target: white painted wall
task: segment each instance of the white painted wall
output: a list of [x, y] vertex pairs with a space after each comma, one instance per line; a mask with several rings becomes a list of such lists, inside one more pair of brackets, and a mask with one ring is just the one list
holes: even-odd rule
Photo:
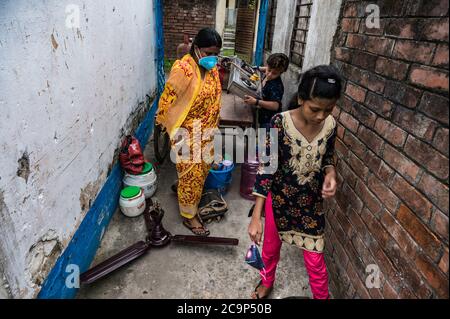
[[[73, 0], [69, 2], [55, 0], [1, 0], [0, 5], [0, 148], [0, 258], [3, 263], [5, 275], [15, 298], [35, 297], [40, 287], [32, 281], [44, 275], [43, 265], [51, 269], [56, 255], [66, 247], [89, 207], [82, 208], [82, 202], [93, 200], [106, 179], [107, 171], [127, 122], [139, 103], [145, 101], [146, 94], [152, 95], [156, 89], [153, 0], [101, 0], [91, 1]], [[65, 6], [69, 3], [78, 5], [80, 9], [80, 28], [66, 28]], [[29, 179], [17, 176], [19, 161], [25, 152], [29, 158]]]
[[226, 15], [227, 11], [226, 4], [226, 0], [217, 0], [216, 3], [216, 9], [215, 28], [218, 33], [223, 37], [224, 36], [224, 32], [226, 21]]
[[307, 39], [307, 45], [305, 51], [305, 56], [303, 65], [303, 69], [306, 70], [318, 65], [330, 63], [332, 45], [334, 36], [338, 25], [338, 22], [342, 0], [322, 0], [318, 1], [314, 1], [312, 8], [310, 24]]
[[[297, 65], [291, 64], [288, 71], [282, 75], [283, 82], [285, 87], [285, 92], [283, 100], [283, 109], [287, 109], [289, 101], [297, 93], [298, 82], [300, 73], [305, 71], [314, 66], [322, 64], [329, 64], [330, 61], [333, 39], [336, 32], [342, 0], [315, 0], [312, 7], [310, 24], [307, 38], [307, 42], [304, 61], [302, 70]], [[295, 11], [297, 0], [285, 0], [278, 1], [273, 43], [272, 53], [285, 53], [288, 57], [290, 54], [290, 44], [293, 28], [295, 21]]]

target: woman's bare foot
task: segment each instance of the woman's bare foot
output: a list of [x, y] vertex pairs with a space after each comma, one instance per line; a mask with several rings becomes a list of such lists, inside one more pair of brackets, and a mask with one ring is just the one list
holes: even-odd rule
[[271, 287], [269, 288], [263, 285], [261, 281], [255, 289], [251, 296], [252, 299], [266, 299], [271, 293], [273, 289], [273, 287]]

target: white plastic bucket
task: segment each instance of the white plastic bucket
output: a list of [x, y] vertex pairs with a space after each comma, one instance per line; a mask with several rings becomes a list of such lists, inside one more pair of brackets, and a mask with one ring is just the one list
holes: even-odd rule
[[[132, 217], [136, 217], [141, 215], [144, 211], [146, 207], [145, 197], [143, 190], [137, 187], [127, 187], [122, 190], [120, 197], [119, 202], [120, 209], [125, 216]], [[126, 194], [133, 194], [130, 196]]]
[[131, 186], [135, 186], [139, 187], [143, 189], [145, 198], [149, 198], [153, 196], [157, 189], [157, 176], [153, 168], [150, 163], [146, 163], [147, 167], [150, 167], [150, 170], [146, 173], [141, 174], [137, 175], [133, 175], [126, 172], [123, 181], [125, 187]]

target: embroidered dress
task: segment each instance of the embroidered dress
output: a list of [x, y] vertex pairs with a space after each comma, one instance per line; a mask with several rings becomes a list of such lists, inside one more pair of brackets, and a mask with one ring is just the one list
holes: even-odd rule
[[[165, 127], [171, 137], [175, 137], [178, 129], [183, 128], [188, 134], [186, 139], [181, 142], [184, 146], [190, 150], [190, 160], [184, 160], [178, 155], [176, 166], [178, 177], [178, 198], [180, 213], [183, 217], [192, 218], [196, 216], [205, 181], [211, 167], [212, 158], [214, 154], [212, 129], [218, 128], [221, 100], [221, 86], [217, 67], [206, 73], [202, 82], [199, 67], [190, 55], [186, 55], [183, 59], [175, 62], [163, 93], [160, 100], [157, 121]], [[172, 147], [175, 147], [175, 140], [171, 139]], [[197, 125], [200, 130], [195, 130]]]
[[[272, 152], [273, 156], [278, 155], [278, 166], [276, 172], [269, 175], [265, 169], [269, 164], [261, 164], [257, 176], [253, 194], [265, 198], [271, 193], [274, 217], [279, 235], [282, 241], [295, 245], [307, 251], [322, 253], [324, 249], [324, 238], [325, 218], [323, 208], [323, 200], [321, 193], [324, 177], [324, 169], [329, 166], [334, 166], [334, 146], [336, 135], [336, 122], [331, 115], [325, 119], [323, 127], [313, 140], [309, 141], [298, 131], [293, 122], [290, 111], [274, 115], [271, 121], [271, 128], [278, 129], [278, 152]], [[270, 136], [268, 136], [267, 145], [268, 145], [267, 154], [270, 154], [269, 146]]]

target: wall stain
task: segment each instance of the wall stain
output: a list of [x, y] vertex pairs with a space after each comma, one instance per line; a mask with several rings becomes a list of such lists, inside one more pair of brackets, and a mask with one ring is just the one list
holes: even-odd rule
[[79, 200], [82, 213], [86, 213], [89, 209], [91, 206], [93, 201], [96, 197], [102, 183], [102, 178], [99, 178], [98, 180], [93, 183], [89, 182], [85, 187], [81, 189]]
[[59, 45], [56, 40], [53, 34], [51, 36], [51, 40], [54, 51], [56, 51]]
[[18, 161], [19, 166], [16, 175], [25, 179], [26, 183], [28, 182], [28, 178], [30, 173], [30, 169], [29, 156], [27, 152], [24, 152], [22, 156]]
[[30, 248], [26, 259], [28, 264], [26, 271], [31, 283], [36, 285], [41, 286], [60, 255], [63, 249], [62, 245], [57, 235], [55, 230], [50, 229]]

